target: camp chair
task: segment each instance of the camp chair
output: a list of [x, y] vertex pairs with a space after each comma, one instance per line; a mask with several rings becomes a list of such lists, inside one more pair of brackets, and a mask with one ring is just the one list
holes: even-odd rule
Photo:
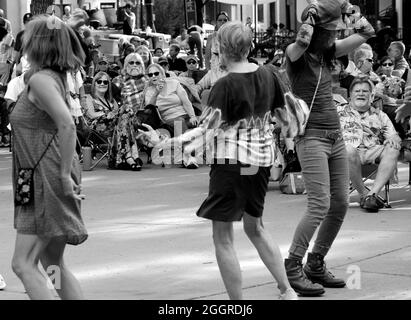
[[[378, 168], [378, 164], [368, 164], [366, 165], [362, 165], [362, 172], [363, 182], [365, 183], [366, 181], [375, 179], [375, 177], [377, 173]], [[392, 208], [390, 202], [390, 184], [391, 180], [390, 178], [385, 185], [384, 190], [384, 198], [377, 194], [377, 198], [383, 203], [385, 208]], [[355, 190], [352, 185], [352, 183], [350, 183], [350, 194]], [[369, 187], [365, 186], [365, 188], [369, 191], [371, 191]]]

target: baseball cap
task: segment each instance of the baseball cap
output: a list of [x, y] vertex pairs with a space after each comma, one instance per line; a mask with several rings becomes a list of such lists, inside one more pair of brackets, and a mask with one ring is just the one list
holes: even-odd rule
[[163, 62], [167, 62], [168, 64], [168, 59], [166, 57], [162, 56], [163, 57], [159, 57], [158, 60], [158, 64], [162, 63]]
[[185, 61], [186, 63], [191, 60], [194, 60], [197, 64], [199, 61], [199, 60], [196, 56], [192, 55], [190, 55], [186, 57]]
[[314, 7], [317, 11], [318, 15], [315, 24], [320, 27], [327, 30], [337, 30], [341, 29], [343, 25], [342, 16], [343, 13], [346, 12], [351, 5], [348, 1], [344, 0], [316, 0], [306, 7], [303, 12], [301, 16], [301, 21], [306, 21], [308, 17], [309, 9]]

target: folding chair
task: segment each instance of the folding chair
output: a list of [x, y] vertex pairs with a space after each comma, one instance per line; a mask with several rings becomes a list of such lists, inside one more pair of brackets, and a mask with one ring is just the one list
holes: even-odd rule
[[[376, 164], [370, 164], [366, 165], [362, 165], [362, 174], [364, 185], [366, 181], [371, 179], [375, 179], [376, 173], [377, 175], [378, 165]], [[390, 183], [391, 179], [389, 180], [388, 180], [384, 187], [385, 198], [384, 198], [377, 194], [377, 198], [383, 203], [385, 208], [392, 208], [391, 204], [390, 203]], [[352, 185], [352, 183], [350, 183], [350, 194], [355, 190]], [[365, 185], [365, 188], [370, 192], [370, 188]]]
[[109, 154], [111, 143], [110, 144], [110, 139], [104, 137], [96, 131], [90, 128], [90, 132], [88, 137], [86, 141], [86, 145], [90, 147], [91, 147], [91, 153], [92, 159], [95, 162], [91, 165], [90, 170], [92, 170], [102, 161], [106, 158], [109, 160]]

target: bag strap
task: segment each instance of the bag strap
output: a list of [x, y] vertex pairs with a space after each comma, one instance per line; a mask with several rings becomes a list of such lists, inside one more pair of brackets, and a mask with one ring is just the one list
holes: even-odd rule
[[311, 111], [316, 98], [321, 81], [323, 69], [323, 66], [321, 62], [321, 65], [320, 70], [319, 77], [316, 88], [314, 94], [310, 107], [310, 113]]
[[50, 146], [57, 134], [57, 130], [53, 135], [52, 139], [51, 139], [46, 148], [37, 162], [33, 168], [33, 170], [35, 170], [39, 164], [40, 162], [41, 161], [48, 150]]

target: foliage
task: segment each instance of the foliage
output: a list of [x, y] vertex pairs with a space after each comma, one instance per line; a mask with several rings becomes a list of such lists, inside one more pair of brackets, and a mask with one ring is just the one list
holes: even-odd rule
[[179, 34], [179, 30], [185, 25], [184, 6], [184, 0], [156, 0], [154, 7], [155, 19], [155, 23], [156, 31], [162, 33], [174, 35]]
[[35, 15], [39, 14], [43, 14], [47, 12], [47, 8], [52, 5], [54, 4], [54, 0], [32, 0], [31, 3], [31, 12]]

